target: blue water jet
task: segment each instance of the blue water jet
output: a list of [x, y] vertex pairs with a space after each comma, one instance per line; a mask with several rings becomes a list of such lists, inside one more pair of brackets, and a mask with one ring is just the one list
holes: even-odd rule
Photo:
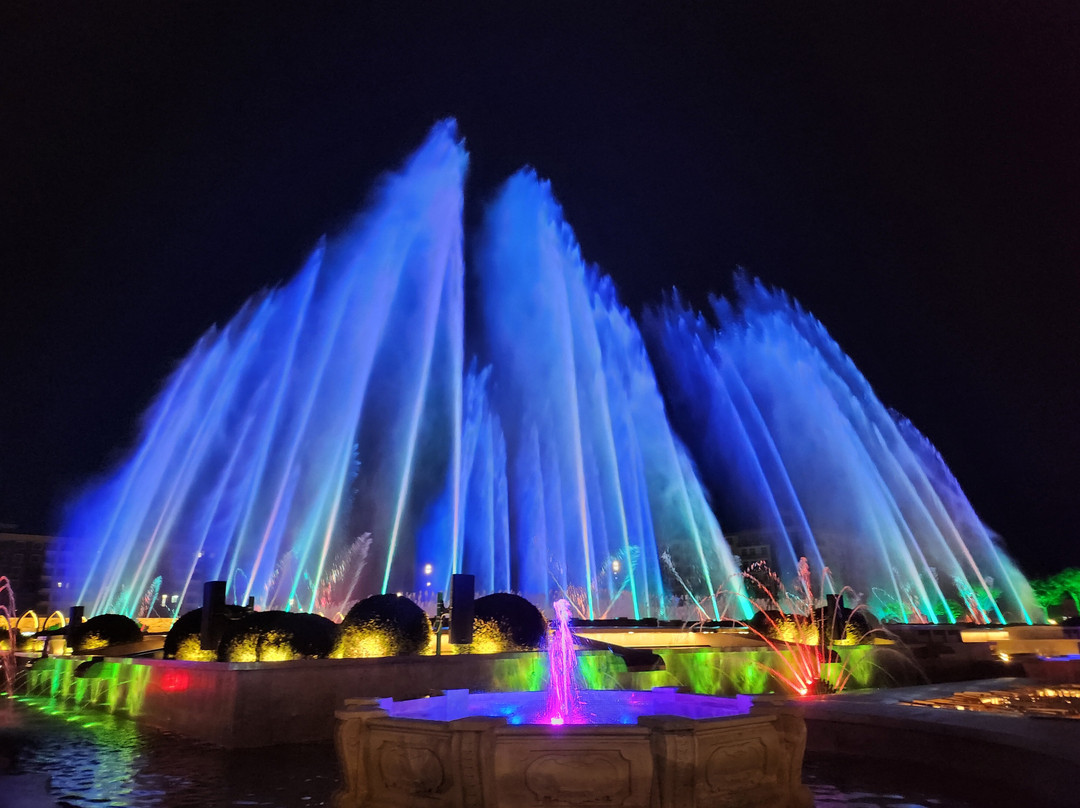
[[[357, 593], [415, 585], [410, 534], [417, 528], [410, 507], [440, 490], [454, 455], [461, 369], [463, 262], [461, 248], [462, 186], [467, 158], [451, 121], [438, 126], [399, 173], [386, 177], [371, 206], [342, 235], [317, 248], [295, 279], [250, 301], [226, 327], [209, 331], [179, 366], [148, 413], [136, 450], [117, 470], [85, 492], [68, 511], [58, 576], [72, 602], [85, 603], [90, 612], [132, 612], [155, 575], [163, 575], [163, 592], [179, 593], [181, 610], [199, 601], [201, 580], [228, 579], [231, 599], [290, 609], [326, 609], [350, 602], [354, 592], [330, 591], [346, 580]], [[375, 537], [359, 571], [335, 578], [324, 574], [346, 556], [359, 558], [352, 545], [365, 532]]]
[[847, 585], [876, 612], [905, 621], [954, 622], [963, 617], [979, 621], [1030, 620], [1038, 611], [1028, 584], [978, 518], [937, 452], [909, 422], [885, 408], [859, 371], [819, 323], [784, 294], [740, 275], [736, 281], [736, 300], [712, 299], [714, 322], [688, 309], [676, 296], [647, 316], [647, 327], [668, 392], [672, 416], [682, 434], [696, 436], [690, 445], [729, 530], [746, 530], [773, 548], [773, 564], [784, 580], [794, 579], [799, 557], [806, 557], [818, 576], [828, 576], [833, 592]]
[[[738, 569], [686, 453], [669, 426], [652, 366], [635, 322], [617, 300], [611, 280], [586, 265], [549, 187], [528, 170], [510, 178], [489, 210], [478, 260], [478, 282], [482, 313], [481, 355], [492, 367], [491, 395], [505, 432], [512, 541], [518, 552], [517, 575], [510, 585], [530, 597], [543, 596], [554, 586], [585, 616], [617, 613], [668, 615], [671, 595], [692, 600], [701, 616], [713, 619], [744, 613]], [[694, 584], [687, 590], [668, 580], [660, 559], [666, 554], [679, 559]]]

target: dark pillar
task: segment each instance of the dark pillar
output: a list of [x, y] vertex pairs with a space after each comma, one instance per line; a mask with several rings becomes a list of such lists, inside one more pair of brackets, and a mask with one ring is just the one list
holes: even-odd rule
[[200, 632], [200, 649], [205, 650], [216, 650], [221, 639], [222, 625], [224, 614], [226, 587], [226, 581], [206, 581], [204, 585]]
[[[84, 607], [80, 605], [70, 606], [67, 624], [65, 631], [65, 644], [70, 648], [74, 649], [75, 644], [72, 640], [76, 639], [75, 635], [83, 621], [84, 613]], [[46, 647], [49, 641], [45, 639]]]
[[451, 585], [450, 640], [451, 644], [466, 644], [472, 642], [475, 611], [474, 597], [475, 585], [475, 576], [468, 574], [453, 574]]

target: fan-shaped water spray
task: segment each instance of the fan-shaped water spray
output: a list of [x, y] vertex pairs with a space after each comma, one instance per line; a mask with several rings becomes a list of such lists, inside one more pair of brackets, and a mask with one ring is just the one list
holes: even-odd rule
[[1026, 583], [976, 516], [940, 457], [911, 424], [885, 408], [862, 375], [820, 324], [783, 294], [739, 276], [736, 301], [713, 300], [716, 327], [674, 298], [648, 318], [666, 385], [670, 386], [673, 418], [684, 434], [696, 436], [690, 444], [729, 527], [753, 530], [773, 548], [775, 563], [784, 579], [795, 578], [799, 557], [807, 557], [816, 575], [830, 572], [833, 588], [849, 585], [881, 613], [893, 610], [901, 620], [953, 621], [965, 615], [980, 622], [1031, 619], [1033, 599]]
[[[386, 177], [366, 212], [339, 236], [320, 244], [292, 281], [252, 299], [225, 327], [207, 332], [166, 382], [128, 459], [72, 503], [62, 534], [58, 591], [71, 602], [133, 614], [161, 593], [178, 613], [195, 605], [202, 580], [227, 580], [229, 598], [273, 608], [336, 611], [368, 593], [445, 591], [454, 572], [474, 573], [479, 591], [516, 591], [544, 605], [565, 597], [582, 616], [667, 616], [678, 598], [703, 617], [748, 616], [736, 560], [723, 536], [694, 461], [732, 524], [768, 533], [783, 575], [791, 574], [800, 555], [870, 598], [890, 599], [935, 620], [957, 617], [949, 599], [958, 593], [978, 617], [998, 619], [1029, 602], [1025, 584], [979, 521], [939, 457], [913, 428], [888, 413], [823, 328], [780, 295], [746, 284], [740, 309], [718, 300], [719, 331], [675, 302], [652, 317], [653, 357], [609, 279], [586, 265], [548, 185], [526, 170], [507, 181], [489, 209], [466, 285], [462, 234], [463, 186], [467, 157], [452, 122], [443, 122], [398, 173]], [[657, 363], [673, 400], [666, 404], [653, 372]], [[669, 424], [669, 406], [688, 448]]]
[[[74, 504], [64, 531], [61, 578], [74, 600], [97, 612], [107, 603], [129, 612], [157, 573], [182, 605], [195, 582], [228, 579], [230, 597], [243, 602], [251, 595], [261, 604], [310, 609], [316, 603], [320, 580], [352, 538], [369, 529], [380, 540], [382, 553], [368, 555], [358, 588], [413, 586], [410, 509], [420, 489], [437, 489], [419, 455], [433, 442], [446, 443], [423, 458], [444, 476], [453, 456], [460, 397], [462, 334], [461, 208], [465, 153], [451, 123], [440, 125], [398, 174], [388, 177], [373, 204], [343, 235], [318, 247], [294, 280], [249, 302], [225, 328], [207, 333], [177, 369], [146, 417], [139, 444], [128, 461]], [[360, 506], [361, 528], [354, 530], [353, 504]]]
[[701, 584], [691, 596], [703, 600], [704, 613], [716, 620], [729, 604], [742, 611], [738, 602], [717, 602], [715, 594], [724, 582], [736, 580], [737, 569], [685, 451], [671, 431], [652, 368], [635, 322], [618, 302], [610, 280], [587, 268], [548, 186], [527, 170], [508, 180], [489, 213], [478, 271], [483, 313], [482, 355], [492, 365], [492, 397], [505, 429], [514, 534], [518, 539], [520, 576], [513, 584], [527, 594], [548, 592], [551, 581], [585, 616], [601, 616], [624, 599], [635, 616], [666, 613], [670, 588], [663, 579], [659, 555], [667, 550], [684, 559]]

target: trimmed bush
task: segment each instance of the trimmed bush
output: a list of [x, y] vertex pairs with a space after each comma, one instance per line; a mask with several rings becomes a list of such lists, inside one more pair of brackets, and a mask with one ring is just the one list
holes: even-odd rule
[[825, 609], [815, 609], [813, 616], [789, 615], [778, 611], [758, 612], [746, 625], [768, 638], [783, 643], [794, 643], [816, 645], [820, 643], [831, 644], [856, 645], [864, 642], [873, 629], [869, 615], [864, 611], [842, 609], [831, 615]]
[[865, 610], [854, 611], [846, 610], [846, 614], [837, 616], [836, 620], [826, 620], [827, 631], [833, 642], [840, 644], [855, 645], [872, 641], [868, 636], [881, 626], [873, 614]]
[[390, 594], [370, 596], [353, 605], [340, 625], [337, 639], [332, 656], [340, 658], [375, 657], [417, 654], [426, 649], [432, 637], [430, 620], [421, 608], [406, 597]]
[[75, 654], [89, 654], [110, 646], [140, 642], [142, 638], [142, 630], [140, 624], [131, 618], [117, 614], [101, 614], [93, 617], [81, 624], [69, 627], [67, 642]]
[[[201, 650], [200, 637], [202, 614], [201, 606], [186, 613], [177, 619], [167, 634], [163, 648], [163, 658], [193, 661], [216, 661], [218, 657], [217, 649], [209, 650]], [[227, 620], [237, 620], [247, 614], [247, 610], [242, 606], [226, 605], [223, 610]]]
[[543, 645], [547, 634], [547, 622], [538, 608], [525, 598], [512, 593], [494, 593], [475, 600], [474, 634], [473, 651], [478, 652], [535, 650]]
[[790, 643], [810, 645], [817, 645], [820, 637], [819, 624], [814, 619], [800, 615], [791, 615], [775, 610], [757, 612], [747, 623], [747, 626], [765, 638], [782, 643]]
[[270, 661], [283, 661], [293, 659], [327, 657], [332, 651], [337, 632], [337, 625], [321, 615], [280, 611], [248, 612], [238, 620], [231, 622], [226, 626], [218, 652], [219, 661], [237, 662]]

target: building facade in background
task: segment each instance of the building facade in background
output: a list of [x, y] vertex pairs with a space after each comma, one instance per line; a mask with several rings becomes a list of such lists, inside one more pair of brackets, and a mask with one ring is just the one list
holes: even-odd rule
[[53, 544], [53, 536], [0, 532], [0, 576], [8, 577], [14, 597], [16, 609], [20, 614], [31, 609], [40, 613], [48, 613], [51, 597], [50, 582], [46, 575], [49, 551]]

